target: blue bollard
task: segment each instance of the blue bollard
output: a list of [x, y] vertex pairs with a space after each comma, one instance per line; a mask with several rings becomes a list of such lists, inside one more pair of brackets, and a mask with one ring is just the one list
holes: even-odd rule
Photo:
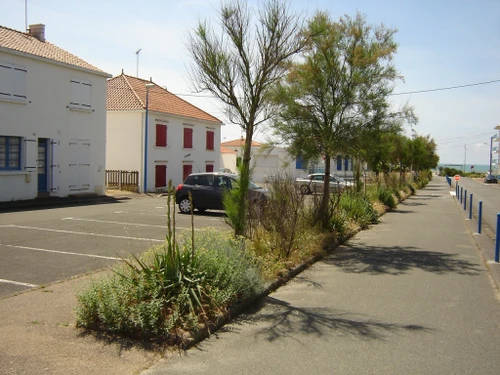
[[463, 187], [460, 187], [460, 203], [462, 203], [463, 197]]
[[457, 199], [458, 199], [459, 195], [459, 190], [458, 192], [459, 187], [458, 183], [456, 183], [456, 187], [455, 191]]
[[498, 213], [497, 216], [497, 221], [496, 236], [495, 255], [495, 262], [499, 263], [500, 253], [500, 213]]
[[467, 200], [467, 188], [464, 193], [465, 193], [464, 198], [463, 205], [463, 209], [466, 210]]
[[473, 195], [471, 192], [470, 196], [469, 209], [469, 217], [470, 221], [472, 219], [472, 215], [473, 201]]
[[482, 224], [482, 209], [483, 201], [479, 201], [478, 218], [478, 233], [481, 234]]

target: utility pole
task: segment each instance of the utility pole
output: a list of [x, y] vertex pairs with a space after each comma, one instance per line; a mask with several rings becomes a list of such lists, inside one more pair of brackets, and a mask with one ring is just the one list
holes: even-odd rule
[[139, 53], [140, 53], [142, 49], [139, 49], [135, 52], [137, 56], [136, 71], [136, 77], [139, 78]]
[[464, 158], [464, 165], [463, 169], [464, 175], [466, 171], [466, 145], [464, 145], [464, 151], [465, 149], [464, 153], [465, 151]]

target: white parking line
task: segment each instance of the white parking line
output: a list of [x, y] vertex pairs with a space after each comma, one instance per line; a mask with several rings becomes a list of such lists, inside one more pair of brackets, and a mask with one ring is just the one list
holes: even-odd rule
[[[155, 214], [138, 212], [133, 214], [136, 215], [153, 216], [160, 217], [166, 217], [169, 215], [163, 214]], [[217, 221], [223, 221], [223, 218], [215, 218], [199, 217], [195, 217], [195, 222], [196, 220]], [[182, 217], [187, 217], [184, 215], [182, 215]]]
[[[166, 224], [164, 225], [145, 224], [128, 222], [109, 221], [105, 220], [89, 219], [78, 218], [69, 217], [65, 218], [60, 219], [62, 220], [80, 221], [89, 222], [103, 223], [110, 224], [126, 225], [131, 226], [148, 227], [166, 229]], [[185, 230], [187, 230], [191, 228], [180, 227], [176, 227], [176, 229]]]
[[105, 256], [96, 255], [90, 254], [86, 254], [70, 252], [59, 251], [55, 250], [47, 249], [36, 248], [24, 246], [14, 245], [9, 245], [0, 243], [0, 246], [3, 246], [11, 248], [17, 248], [26, 250], [39, 251], [53, 253], [68, 255], [72, 255], [96, 258], [114, 260], [121, 260], [121, 258]]
[[5, 283], [29, 287], [34, 288], [38, 287], [38, 285], [34, 284], [20, 282], [9, 280], [4, 279], [0, 279], [0, 283]]
[[0, 227], [6, 227], [22, 229], [27, 229], [52, 232], [68, 234], [83, 235], [108, 238], [123, 239], [142, 241], [157, 242], [161, 243], [165, 241], [164, 240], [135, 237], [124, 236], [110, 235], [95, 233], [80, 232], [76, 231], [62, 230], [48, 228], [38, 227], [25, 226], [15, 225], [0, 225]]

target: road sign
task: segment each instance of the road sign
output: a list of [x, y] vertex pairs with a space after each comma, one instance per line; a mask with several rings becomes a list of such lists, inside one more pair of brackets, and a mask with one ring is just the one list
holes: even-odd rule
[[458, 174], [454, 176], [454, 180], [457, 181], [459, 181], [461, 177], [460, 178], [460, 174], [459, 176]]

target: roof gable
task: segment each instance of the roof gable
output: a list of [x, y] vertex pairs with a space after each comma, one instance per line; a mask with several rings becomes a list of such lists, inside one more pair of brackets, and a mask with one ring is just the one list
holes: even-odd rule
[[144, 110], [146, 99], [146, 84], [153, 83], [155, 86], [149, 89], [148, 102], [148, 109], [152, 111], [218, 123], [222, 123], [220, 120], [186, 101], [171, 93], [167, 90], [153, 82], [122, 74], [107, 81], [107, 110], [113, 111], [124, 110]]
[[[228, 147], [244, 147], [245, 143], [245, 139], [243, 138], [239, 138], [241, 139], [230, 140], [232, 141], [221, 142], [221, 146]], [[251, 143], [251, 147], [260, 147], [262, 144], [255, 141], [252, 141]]]
[[46, 41], [41, 41], [32, 35], [4, 27], [0, 25], [0, 49], [4, 48], [10, 50], [19, 52], [57, 62], [62, 63], [89, 70], [94, 71], [102, 75], [108, 75], [105, 72], [76, 56]]

